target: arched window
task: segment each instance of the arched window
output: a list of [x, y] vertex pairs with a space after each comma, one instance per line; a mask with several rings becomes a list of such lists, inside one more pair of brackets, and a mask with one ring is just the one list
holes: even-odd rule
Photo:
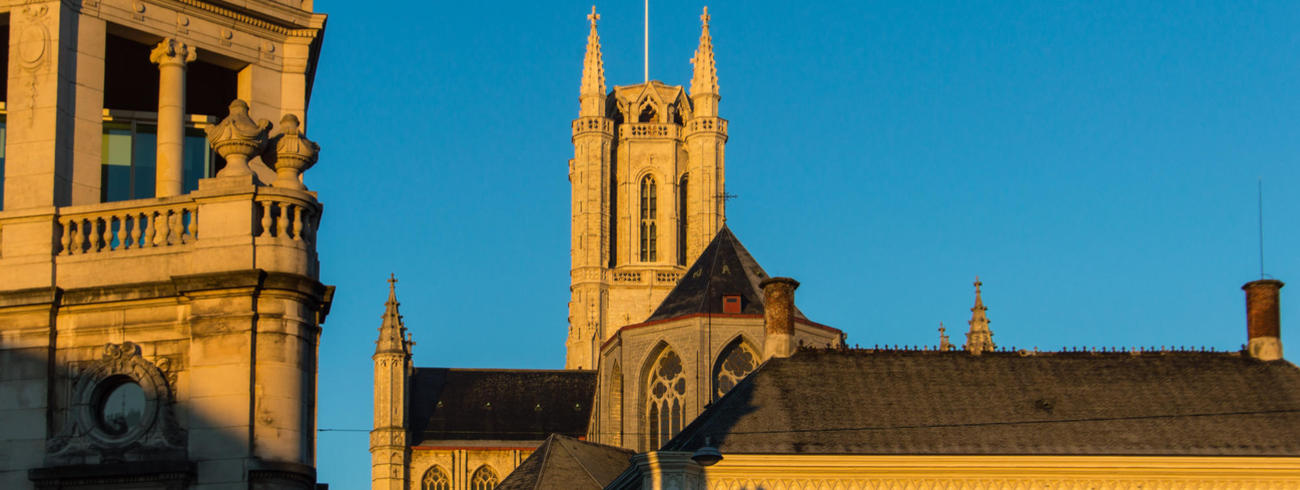
[[720, 352], [713, 370], [713, 382], [715, 399], [723, 396], [746, 376], [757, 368], [759, 357], [741, 338], [737, 338]]
[[606, 398], [609, 405], [608, 409], [609, 417], [609, 427], [612, 438], [611, 444], [617, 446], [621, 446], [622, 442], [622, 414], [623, 406], [622, 402], [623, 386], [623, 381], [620, 364], [616, 360], [611, 367], [608, 382], [608, 395]]
[[496, 473], [489, 467], [485, 465], [475, 470], [471, 478], [470, 485], [470, 490], [493, 490], [498, 483], [498, 478]]
[[678, 227], [677, 234], [678, 256], [677, 260], [679, 265], [687, 265], [687, 238], [688, 212], [688, 174], [683, 174], [679, 182], [678, 189]]
[[648, 445], [646, 450], [657, 450], [680, 431], [683, 425], [684, 398], [686, 391], [686, 380], [682, 360], [670, 349], [665, 349], [655, 361], [647, 379], [645, 396], [647, 401], [646, 418]]
[[641, 242], [640, 253], [640, 259], [644, 262], [652, 262], [657, 260], [657, 230], [655, 221], [657, 217], [657, 187], [653, 177], [648, 175], [641, 180], [641, 189], [640, 238]]
[[421, 481], [421, 490], [450, 490], [450, 479], [445, 471], [440, 467], [435, 465], [426, 471]]

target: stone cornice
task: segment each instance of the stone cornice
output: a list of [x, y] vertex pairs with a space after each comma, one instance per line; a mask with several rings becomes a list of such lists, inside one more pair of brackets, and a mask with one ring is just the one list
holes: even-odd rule
[[0, 308], [50, 304], [65, 306], [90, 305], [123, 301], [149, 300], [174, 297], [200, 292], [254, 288], [263, 290], [289, 292], [319, 299], [322, 303], [322, 316], [328, 312], [334, 290], [333, 286], [327, 286], [312, 278], [291, 273], [269, 272], [258, 269], [227, 272], [174, 276], [168, 281], [160, 281], [62, 290], [58, 288], [35, 288], [0, 292]]

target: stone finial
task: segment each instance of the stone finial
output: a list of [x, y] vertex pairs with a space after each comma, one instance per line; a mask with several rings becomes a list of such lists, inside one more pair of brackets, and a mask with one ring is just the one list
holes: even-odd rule
[[388, 281], [390, 288], [389, 295], [385, 305], [385, 310], [379, 330], [379, 336], [376, 342], [376, 355], [383, 353], [397, 353], [409, 355], [408, 345], [406, 335], [406, 329], [399, 311], [400, 304], [396, 297], [395, 286], [397, 282], [393, 273]]
[[700, 38], [699, 45], [691, 62], [694, 66], [691, 88], [691, 95], [711, 94], [716, 95], [719, 91], [716, 70], [709, 26], [710, 17], [706, 5], [700, 18], [702, 22], [702, 32]]
[[151, 51], [150, 56], [151, 62], [159, 65], [178, 64], [183, 65], [196, 60], [197, 53], [195, 49], [183, 42], [172, 38], [165, 38]]
[[254, 122], [249, 115], [249, 108], [246, 102], [236, 99], [229, 105], [229, 115], [218, 124], [206, 129], [207, 137], [212, 148], [226, 161], [226, 165], [216, 176], [221, 177], [251, 175], [252, 172], [248, 165], [249, 158], [260, 153], [267, 143], [271, 123], [265, 119]]
[[300, 177], [301, 173], [312, 167], [317, 160], [320, 147], [317, 143], [310, 141], [300, 127], [300, 122], [297, 116], [293, 114], [287, 114], [280, 120], [280, 133], [273, 137], [275, 153], [274, 165], [278, 178], [271, 184], [276, 187], [303, 190], [307, 190]]
[[587, 17], [590, 23], [590, 29], [586, 49], [581, 87], [580, 91], [581, 95], [597, 95], [601, 97], [605, 97], [605, 79], [603, 69], [603, 61], [597, 29], [597, 22], [601, 16], [596, 12], [596, 8], [593, 4], [591, 12]]
[[965, 350], [974, 355], [979, 355], [987, 351], [994, 351], [996, 347], [992, 340], [993, 334], [989, 327], [989, 321], [986, 315], [986, 308], [982, 301], [981, 289], [982, 283], [977, 276], [974, 283], [975, 289], [975, 305], [971, 308], [972, 316], [969, 322], [970, 330], [966, 335], [967, 339]]
[[946, 329], [941, 321], [938, 329], [939, 333], [940, 340], [939, 345], [939, 351], [946, 352], [952, 350], [952, 344], [950, 343], [950, 339], [948, 335], [946, 335]]

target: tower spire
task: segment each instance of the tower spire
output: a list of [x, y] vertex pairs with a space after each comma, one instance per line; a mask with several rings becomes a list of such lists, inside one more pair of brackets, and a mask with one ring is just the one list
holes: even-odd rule
[[691, 95], [696, 96], [704, 94], [717, 94], [719, 90], [717, 81], [716, 68], [709, 26], [710, 16], [706, 5], [700, 18], [702, 22], [702, 31], [698, 47], [691, 61], [694, 66], [693, 76], [691, 86]]
[[974, 283], [975, 289], [975, 303], [971, 309], [972, 316], [969, 322], [970, 329], [966, 336], [967, 340], [965, 348], [968, 352], [974, 355], [979, 355], [984, 351], [993, 351], [996, 347], [992, 340], [993, 334], [989, 327], [989, 321], [986, 315], [986, 308], [982, 300], [981, 289], [982, 283], [977, 276]]
[[596, 12], [596, 8], [593, 4], [591, 11], [587, 16], [590, 24], [590, 29], [587, 41], [580, 94], [584, 96], [597, 96], [604, 97], [606, 90], [599, 36], [597, 30], [597, 22], [601, 16]]
[[408, 343], [406, 338], [406, 330], [399, 311], [399, 303], [396, 297], [395, 286], [397, 282], [395, 275], [390, 274], [389, 284], [390, 288], [389, 295], [385, 305], [385, 311], [379, 331], [379, 336], [377, 341], [376, 354], [388, 352], [408, 353]]

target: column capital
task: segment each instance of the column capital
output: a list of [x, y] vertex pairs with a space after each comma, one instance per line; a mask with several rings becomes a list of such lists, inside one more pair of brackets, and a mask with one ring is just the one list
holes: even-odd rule
[[150, 52], [150, 59], [152, 63], [163, 65], [183, 65], [196, 60], [197, 50], [184, 42], [171, 38], [165, 38]]

